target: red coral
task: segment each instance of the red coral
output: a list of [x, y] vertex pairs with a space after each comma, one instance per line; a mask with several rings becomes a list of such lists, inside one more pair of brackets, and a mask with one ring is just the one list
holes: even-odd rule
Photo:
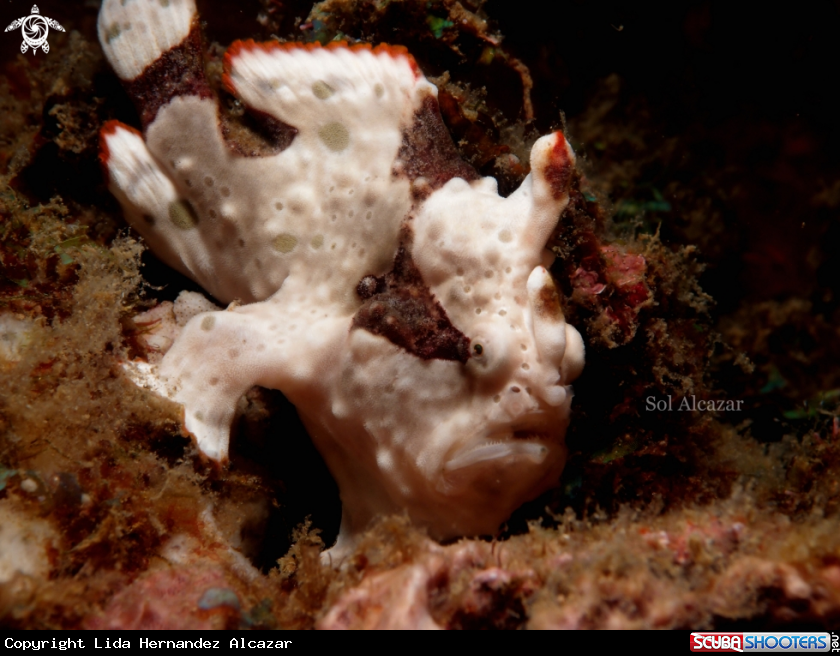
[[652, 304], [652, 293], [645, 280], [647, 265], [645, 258], [641, 255], [627, 252], [620, 246], [599, 244], [595, 252], [582, 260], [581, 264], [572, 275], [573, 300], [597, 313], [595, 323], [609, 339], [617, 345], [628, 343], [634, 336], [638, 327], [638, 315], [642, 308]]

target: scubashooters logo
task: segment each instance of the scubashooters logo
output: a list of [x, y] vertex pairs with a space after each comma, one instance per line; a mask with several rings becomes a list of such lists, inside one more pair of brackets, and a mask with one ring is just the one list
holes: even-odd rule
[[745, 633], [693, 632], [690, 637], [690, 648], [692, 652], [827, 652], [831, 650], [832, 643], [831, 636], [827, 633]]
[[10, 25], [6, 27], [5, 32], [20, 28], [23, 36], [23, 42], [21, 45], [21, 52], [25, 54], [30, 47], [34, 56], [39, 46], [45, 54], [49, 52], [49, 46], [47, 39], [50, 27], [61, 32], [65, 31], [63, 27], [55, 20], [40, 15], [39, 9], [37, 5], [33, 5], [30, 15], [16, 19]]

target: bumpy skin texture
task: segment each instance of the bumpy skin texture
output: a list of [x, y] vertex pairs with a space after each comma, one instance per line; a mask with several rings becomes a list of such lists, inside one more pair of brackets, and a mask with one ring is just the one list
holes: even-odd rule
[[235, 42], [227, 52], [225, 82], [261, 124], [272, 147], [253, 152], [231, 141], [221, 124], [217, 103], [203, 79], [197, 18], [192, 0], [104, 0], [98, 25], [104, 51], [137, 103], [145, 134], [114, 122], [102, 129], [102, 156], [112, 189], [130, 222], [164, 261], [195, 279], [218, 300], [232, 305], [225, 311], [201, 312], [188, 321], [159, 365], [136, 364], [134, 378], [184, 405], [185, 425], [204, 454], [221, 463], [227, 459], [230, 428], [238, 398], [254, 384], [281, 390], [293, 403], [339, 484], [344, 512], [336, 554], [346, 548], [376, 513], [406, 510], [436, 538], [493, 533], [517, 506], [556, 484], [567, 454], [563, 442], [570, 411], [572, 381], [583, 368], [583, 344], [577, 331], [565, 322], [544, 246], [568, 200], [567, 187], [575, 156], [560, 132], [538, 139], [531, 153], [532, 172], [510, 198], [499, 197], [494, 178], [481, 179], [457, 157], [437, 111], [437, 92], [402, 48]]

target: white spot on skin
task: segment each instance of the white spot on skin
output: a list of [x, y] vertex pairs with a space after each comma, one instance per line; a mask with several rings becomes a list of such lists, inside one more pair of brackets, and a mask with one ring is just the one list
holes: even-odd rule
[[340, 152], [344, 150], [349, 146], [350, 140], [350, 134], [346, 127], [341, 123], [337, 122], [332, 122], [323, 127], [318, 131], [318, 135], [326, 147], [330, 150], [336, 152]]
[[295, 236], [288, 233], [283, 233], [275, 237], [273, 243], [274, 248], [277, 252], [285, 254], [291, 253], [295, 248], [298, 242], [297, 238]]
[[335, 90], [323, 80], [318, 80], [312, 84], [312, 92], [318, 99], [325, 100], [334, 94]]
[[168, 212], [171, 223], [180, 230], [190, 230], [196, 228], [198, 221], [194, 210], [188, 201], [174, 201], [169, 204]]

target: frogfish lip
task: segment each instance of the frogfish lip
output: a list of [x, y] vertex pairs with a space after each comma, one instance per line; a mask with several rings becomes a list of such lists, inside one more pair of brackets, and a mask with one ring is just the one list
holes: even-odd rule
[[443, 464], [444, 473], [454, 474], [463, 473], [472, 467], [489, 466], [501, 466], [526, 465], [538, 466], [544, 463], [549, 454], [551, 447], [557, 445], [560, 432], [552, 429], [547, 415], [534, 415], [520, 420], [510, 425], [492, 428], [477, 435], [459, 448], [453, 451]]

